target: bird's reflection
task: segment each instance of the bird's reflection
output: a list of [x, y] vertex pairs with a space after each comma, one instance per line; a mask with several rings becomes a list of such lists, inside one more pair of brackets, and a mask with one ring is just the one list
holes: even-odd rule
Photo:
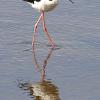
[[45, 81], [46, 73], [45, 75], [46, 68], [48, 61], [52, 54], [54, 50], [54, 49], [51, 48], [48, 52], [48, 53], [44, 60], [43, 59], [43, 63], [40, 65], [37, 60], [36, 56], [36, 52], [34, 48], [33, 53], [33, 62], [35, 66], [35, 70], [36, 68], [41, 74], [41, 80], [42, 82]]
[[39, 82], [32, 83], [30, 82], [21, 82], [20, 80], [19, 84], [19, 87], [24, 90], [28, 90], [30, 95], [31, 96], [35, 99], [33, 100], [60, 100], [59, 95], [58, 87], [57, 86], [53, 84], [51, 80], [46, 80], [46, 73], [45, 75], [46, 68], [48, 61], [52, 54], [54, 50], [52, 49], [50, 49], [47, 56], [46, 57], [43, 61], [43, 63], [44, 64], [40, 65], [39, 64], [36, 57], [36, 52], [37, 51], [33, 50], [33, 59], [35, 67], [38, 69], [41, 74], [41, 78], [40, 78]]

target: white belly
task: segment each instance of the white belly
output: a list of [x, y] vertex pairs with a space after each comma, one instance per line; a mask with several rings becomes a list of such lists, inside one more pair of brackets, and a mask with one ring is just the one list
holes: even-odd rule
[[40, 11], [47, 11], [45, 12], [53, 10], [57, 5], [58, 4], [58, 0], [51, 0], [53, 1], [46, 0], [42, 0], [39, 2], [34, 1], [34, 4], [31, 4], [33, 8], [34, 8]]

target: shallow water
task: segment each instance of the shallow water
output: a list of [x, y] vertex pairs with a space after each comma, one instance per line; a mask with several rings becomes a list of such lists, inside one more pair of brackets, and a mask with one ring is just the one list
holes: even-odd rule
[[[53, 85], [57, 87], [58, 92], [60, 100], [100, 100], [100, 12], [100, 0], [77, 0], [74, 5], [67, 1], [61, 1], [58, 7], [52, 12], [46, 14], [46, 22], [48, 27], [48, 31], [50, 32], [56, 43], [60, 49], [54, 50], [51, 56], [48, 60], [45, 71], [46, 71], [46, 75], [45, 80], [50, 81]], [[33, 61], [34, 59], [32, 51], [31, 44], [33, 30], [33, 26], [36, 18], [39, 14], [38, 12], [32, 9], [29, 5], [24, 2], [20, 0], [1, 0], [0, 3], [0, 99], [5, 100], [34, 100], [34, 98], [31, 98], [27, 92], [20, 89], [18, 85], [19, 79], [23, 82], [29, 82], [33, 84], [41, 81], [41, 75], [37, 69], [36, 69]], [[50, 47], [47, 46], [47, 41], [43, 32], [42, 33], [41, 25], [40, 23], [38, 30], [37, 37], [38, 37], [36, 45], [36, 49], [37, 53], [36, 54], [38, 62], [42, 66], [49, 52]]]

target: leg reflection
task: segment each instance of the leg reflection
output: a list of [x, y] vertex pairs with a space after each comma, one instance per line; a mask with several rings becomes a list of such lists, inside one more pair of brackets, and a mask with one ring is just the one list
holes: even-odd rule
[[24, 90], [28, 90], [31, 97], [32, 96], [34, 99], [32, 100], [60, 100], [58, 88], [51, 80], [46, 80], [46, 67], [48, 63], [48, 61], [50, 58], [53, 52], [53, 49], [50, 49], [47, 55], [43, 61], [44, 62], [40, 65], [37, 60], [36, 56], [36, 52], [34, 48], [33, 54], [33, 58], [34, 64], [37, 70], [41, 73], [41, 77], [39, 81], [34, 83], [28, 82], [30, 83], [26, 82], [28, 83], [20, 82], [19, 83], [19, 87]]
[[35, 66], [35, 69], [39, 70], [39, 71], [41, 74], [41, 81], [44, 81], [45, 79], [46, 74], [45, 73], [46, 68], [48, 61], [50, 58], [52, 54], [54, 49], [52, 48], [51, 48], [48, 53], [44, 60], [43, 59], [43, 64], [40, 65], [37, 60], [36, 56], [36, 52], [34, 48], [33, 53], [33, 62]]

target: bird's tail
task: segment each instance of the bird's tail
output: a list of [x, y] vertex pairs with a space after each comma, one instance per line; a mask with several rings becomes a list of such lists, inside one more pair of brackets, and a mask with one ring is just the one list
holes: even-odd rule
[[34, 3], [34, 0], [22, 0], [30, 3]]

